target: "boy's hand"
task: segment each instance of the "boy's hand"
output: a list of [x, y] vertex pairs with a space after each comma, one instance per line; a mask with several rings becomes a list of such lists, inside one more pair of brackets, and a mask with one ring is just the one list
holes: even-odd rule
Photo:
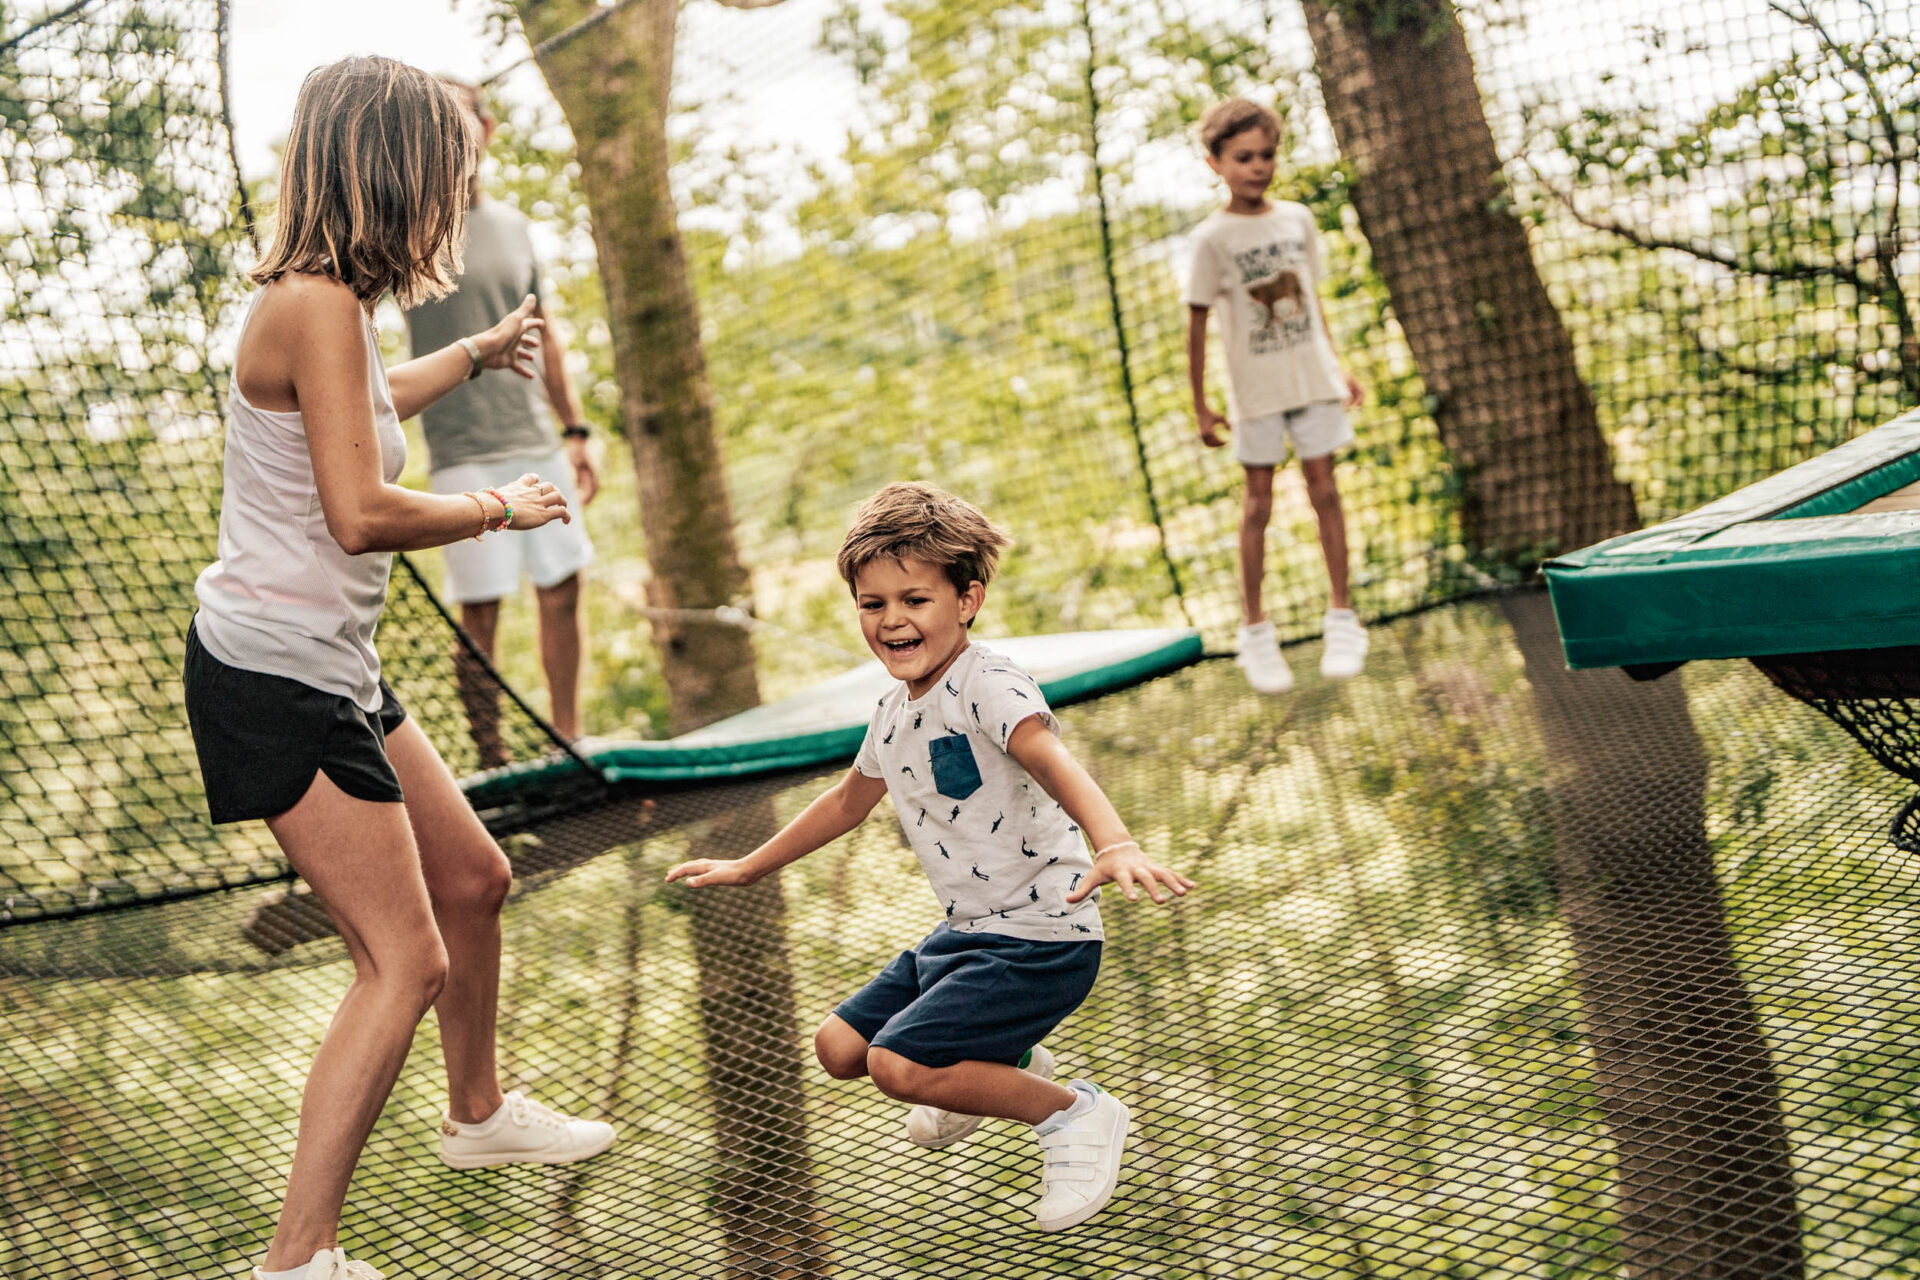
[[1365, 401], [1365, 390], [1354, 374], [1347, 370], [1343, 369], [1342, 376], [1346, 389], [1345, 406], [1350, 409], [1359, 407]]
[[1175, 896], [1184, 896], [1196, 883], [1191, 879], [1154, 863], [1137, 844], [1129, 842], [1115, 847], [1095, 859], [1093, 872], [1083, 880], [1080, 888], [1064, 900], [1069, 903], [1081, 902], [1095, 889], [1106, 883], [1115, 883], [1130, 901], [1136, 901], [1143, 887], [1156, 905], [1169, 901], [1168, 890]]
[[1226, 434], [1230, 429], [1230, 425], [1225, 417], [1215, 412], [1210, 406], [1202, 405], [1195, 408], [1200, 437], [1203, 443], [1210, 448], [1222, 447], [1227, 443]]
[[727, 885], [743, 886], [755, 883], [759, 876], [746, 866], [746, 859], [694, 859], [674, 866], [666, 874], [666, 882], [670, 883], [684, 879], [690, 886]]

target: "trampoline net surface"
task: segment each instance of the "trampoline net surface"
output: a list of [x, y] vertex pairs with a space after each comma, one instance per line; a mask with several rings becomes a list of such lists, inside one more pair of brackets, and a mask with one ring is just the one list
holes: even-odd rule
[[[603, 857], [524, 878], [507, 912], [502, 1041], [505, 1080], [555, 1104], [615, 1120], [622, 1138], [605, 1157], [563, 1170], [449, 1171], [434, 1155], [441, 1078], [430, 1020], [359, 1169], [345, 1232], [349, 1249], [404, 1276], [774, 1276], [1612, 1277], [1623, 1273], [1613, 1140], [1603, 1126], [1564, 914], [1578, 893], [1554, 817], [1575, 783], [1548, 761], [1521, 650], [1495, 603], [1467, 603], [1379, 628], [1368, 678], [1340, 687], [1307, 676], [1289, 703], [1256, 698], [1229, 664], [1215, 661], [1066, 711], [1066, 733], [1151, 850], [1200, 879], [1198, 894], [1171, 910], [1105, 900], [1109, 937], [1096, 993], [1049, 1041], [1066, 1071], [1100, 1080], [1134, 1108], [1135, 1135], [1118, 1199], [1093, 1225], [1051, 1238], [1026, 1227], [1038, 1147], [1018, 1126], [992, 1121], [967, 1145], [926, 1152], [905, 1139], [903, 1106], [813, 1067], [805, 1038], [824, 1014], [939, 919], [890, 814], [789, 870], [766, 897], [662, 885], [662, 870], [685, 856], [739, 854], [760, 808], [792, 815], [822, 779], [702, 791], [687, 809], [601, 810]], [[254, 890], [0, 933], [6, 1115], [0, 1126], [0, 1272], [12, 1277], [236, 1275], [269, 1230], [293, 1136], [298, 1083], [350, 970], [330, 938], [269, 958], [239, 942]], [[1920, 1276], [1920, 1138], [1915, 864], [1886, 844], [1880, 820], [1901, 792], [1837, 731], [1740, 663], [1688, 668], [1679, 716], [1633, 704], [1587, 726], [1596, 752], [1708, 753], [1705, 778], [1608, 770], [1615, 784], [1587, 801], [1699, 827], [1717, 869], [1737, 972], [1768, 1045], [1811, 1276]], [[1728, 1085], [1697, 1000], [1644, 1021], [1639, 1107], [1667, 1116], [1671, 1163], [1657, 1215], [1677, 1239], [1704, 1232], [1688, 1186], [1703, 1162], [1727, 1159], [1721, 1125], [1775, 1109]], [[1641, 974], [1692, 963], [1699, 902], [1683, 900], [1684, 838], [1644, 859]], [[1737, 1230], [1762, 1234], [1779, 1209], [1758, 1192], [1724, 1206]], [[1723, 1276], [1707, 1249], [1662, 1274]], [[702, 954], [697, 906], [731, 942]], [[719, 1025], [702, 1017], [701, 992], [735, 1011]], [[1742, 1275], [1803, 1274], [1750, 1261]], [[1618, 671], [1567, 678], [1628, 685]]]

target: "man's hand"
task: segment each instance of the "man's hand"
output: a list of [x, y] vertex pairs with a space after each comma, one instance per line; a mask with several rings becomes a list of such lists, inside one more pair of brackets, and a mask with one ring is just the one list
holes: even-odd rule
[[1136, 843], [1128, 842], [1111, 848], [1095, 859], [1093, 871], [1082, 882], [1080, 888], [1064, 900], [1069, 903], [1081, 902], [1095, 889], [1106, 883], [1116, 884], [1130, 901], [1137, 901], [1141, 888], [1145, 889], [1156, 905], [1170, 901], [1168, 894], [1183, 897], [1196, 883], [1191, 879], [1154, 863]]
[[665, 874], [667, 883], [684, 880], [691, 886], [726, 885], [744, 886], [754, 884], [760, 876], [747, 867], [745, 859], [694, 859], [674, 866]]
[[508, 369], [530, 381], [536, 377], [534, 361], [539, 349], [539, 338], [546, 321], [534, 314], [537, 308], [537, 298], [529, 293], [515, 309], [490, 328], [470, 337], [481, 352], [480, 365], [490, 369]]
[[583, 508], [589, 504], [597, 494], [599, 487], [597, 469], [589, 453], [587, 439], [572, 438], [565, 441], [565, 450], [568, 461], [572, 468], [579, 506]]
[[1196, 413], [1200, 438], [1205, 445], [1211, 448], [1223, 447], [1227, 442], [1226, 435], [1230, 429], [1230, 425], [1225, 417], [1217, 413], [1208, 405], [1204, 404], [1196, 407]]

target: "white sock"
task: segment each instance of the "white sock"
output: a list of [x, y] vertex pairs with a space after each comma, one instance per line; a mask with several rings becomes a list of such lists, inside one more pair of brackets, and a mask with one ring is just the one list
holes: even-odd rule
[[1354, 610], [1350, 608], [1342, 609], [1336, 609], [1330, 608], [1326, 613], [1326, 617], [1329, 619], [1339, 618], [1356, 619], [1357, 615]]
[[1076, 1096], [1073, 1103], [1048, 1117], [1034, 1127], [1037, 1133], [1050, 1133], [1091, 1110], [1096, 1102], [1097, 1094], [1090, 1088], [1083, 1088], [1076, 1082], [1071, 1087]]

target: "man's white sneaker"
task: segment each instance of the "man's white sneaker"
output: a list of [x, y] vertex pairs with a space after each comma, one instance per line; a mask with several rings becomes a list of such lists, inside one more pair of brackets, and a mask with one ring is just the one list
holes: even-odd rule
[[1350, 610], [1328, 610], [1323, 623], [1324, 646], [1320, 666], [1321, 676], [1334, 680], [1351, 678], [1361, 673], [1369, 646], [1369, 639], [1356, 614]]
[[[907, 1116], [906, 1127], [911, 1140], [921, 1147], [936, 1149], [954, 1145], [972, 1135], [984, 1121], [984, 1117], [949, 1111], [922, 1104], [913, 1107]], [[1033, 1046], [1029, 1060], [1021, 1069], [1043, 1080], [1052, 1080], [1056, 1062], [1045, 1046]]]
[[1036, 1128], [1044, 1154], [1043, 1191], [1035, 1210], [1037, 1227], [1044, 1231], [1060, 1231], [1087, 1221], [1108, 1203], [1116, 1187], [1130, 1116], [1124, 1105], [1089, 1081], [1075, 1080], [1070, 1085], [1076, 1092], [1092, 1094], [1093, 1104], [1086, 1112], [1047, 1131]]
[[1282, 694], [1293, 688], [1294, 677], [1279, 649], [1271, 619], [1256, 624], [1242, 626], [1239, 632], [1236, 665], [1240, 666], [1253, 690], [1265, 694]]
[[615, 1130], [606, 1122], [569, 1118], [514, 1091], [509, 1091], [499, 1112], [481, 1124], [460, 1124], [444, 1116], [440, 1126], [442, 1160], [456, 1169], [474, 1169], [510, 1163], [565, 1164], [587, 1159], [606, 1150], [614, 1140]]
[[[367, 1263], [347, 1260], [344, 1249], [322, 1250], [316, 1254], [305, 1270], [303, 1280], [384, 1280], [383, 1275]], [[252, 1273], [253, 1280], [260, 1280], [264, 1273], [262, 1268], [256, 1267]]]

